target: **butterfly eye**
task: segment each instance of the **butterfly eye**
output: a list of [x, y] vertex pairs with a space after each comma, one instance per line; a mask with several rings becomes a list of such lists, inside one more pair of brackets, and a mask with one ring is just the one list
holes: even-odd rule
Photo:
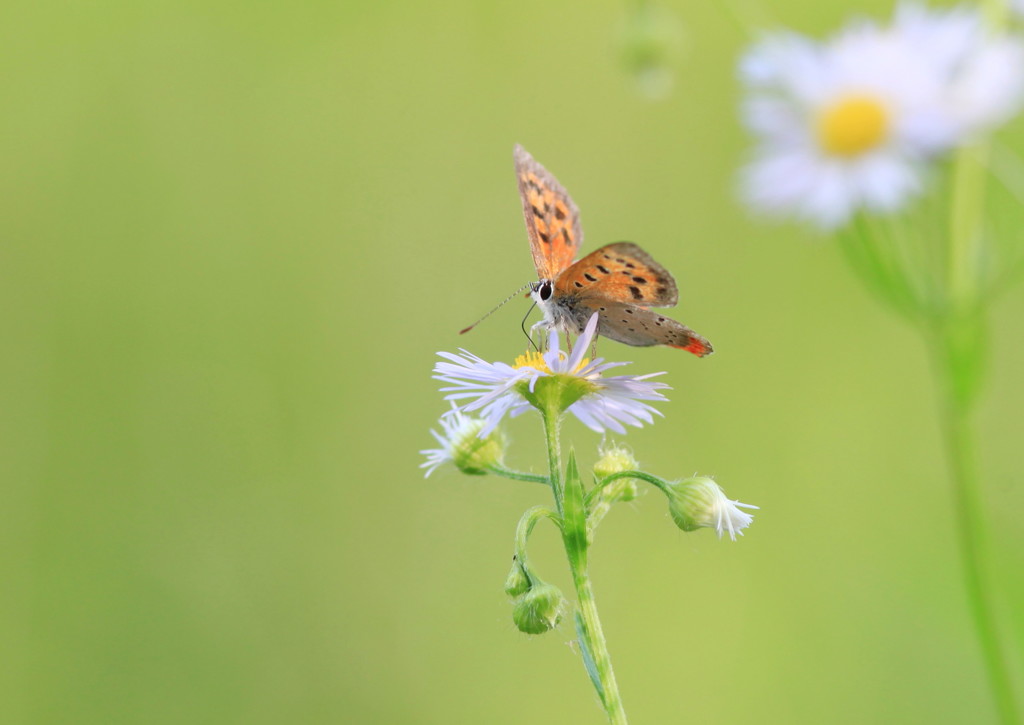
[[538, 289], [538, 294], [541, 301], [547, 301], [552, 295], [553, 289], [552, 285], [550, 281], [543, 281], [540, 285]]

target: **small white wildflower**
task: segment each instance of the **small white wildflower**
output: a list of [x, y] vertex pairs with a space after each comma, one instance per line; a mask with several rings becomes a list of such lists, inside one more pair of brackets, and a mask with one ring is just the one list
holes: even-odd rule
[[507, 415], [514, 417], [531, 408], [533, 404], [528, 398], [537, 390], [538, 381], [547, 378], [557, 379], [575, 387], [576, 397], [566, 409], [587, 426], [598, 432], [612, 431], [625, 434], [624, 424], [638, 427], [653, 422], [653, 414], [661, 414], [645, 401], [666, 401], [660, 390], [670, 386], [649, 380], [663, 372], [640, 376], [604, 376], [605, 371], [629, 363], [605, 362], [601, 357], [591, 361], [584, 358], [595, 335], [598, 317], [595, 313], [568, 355], [561, 350], [558, 330], [551, 331], [548, 351], [544, 354], [526, 353], [511, 366], [504, 363], [490, 363], [462, 349], [459, 354], [438, 353], [450, 362], [440, 362], [434, 368], [435, 378], [450, 385], [442, 388], [447, 399], [460, 404], [460, 410], [467, 412], [478, 411], [485, 422], [479, 434], [484, 437]]

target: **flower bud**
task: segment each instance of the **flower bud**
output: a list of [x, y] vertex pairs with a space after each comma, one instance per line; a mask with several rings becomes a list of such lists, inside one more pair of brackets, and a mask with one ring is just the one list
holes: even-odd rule
[[702, 527], [714, 528], [720, 539], [726, 531], [734, 541], [737, 533], [742, 535], [742, 530], [752, 522], [752, 515], [741, 510], [741, 508], [757, 509], [759, 507], [727, 499], [721, 488], [709, 477], [695, 477], [684, 481], [670, 484], [669, 502], [670, 514], [677, 525], [684, 531], [694, 531]]
[[[630, 470], [637, 470], [639, 465], [629, 449], [616, 443], [600, 447], [601, 458], [594, 465], [593, 472], [598, 482], [612, 474]], [[601, 498], [608, 502], [631, 501], [640, 494], [637, 479], [624, 478], [613, 482], [602, 489]]]
[[[475, 432], [460, 441], [454, 450], [453, 459], [456, 466], [464, 473], [472, 475], [485, 475], [489, 466], [501, 463], [503, 457], [505, 441], [503, 435], [498, 431], [494, 431], [484, 438], [477, 438], [478, 427]], [[479, 421], [482, 427], [483, 421]]]
[[504, 438], [499, 431], [494, 431], [482, 438], [478, 436], [486, 423], [481, 419], [466, 415], [453, 405], [452, 409], [442, 416], [439, 421], [443, 432], [430, 431], [442, 448], [420, 451], [428, 459], [420, 466], [427, 469], [426, 476], [430, 475], [437, 467], [447, 462], [451, 462], [464, 473], [472, 475], [486, 475], [488, 467], [501, 463], [503, 456], [505, 444]]
[[565, 603], [565, 599], [559, 589], [551, 584], [541, 583], [525, 593], [515, 602], [513, 612], [513, 620], [517, 628], [521, 631], [528, 634], [541, 634], [554, 628], [559, 623]]
[[504, 585], [504, 590], [507, 595], [514, 598], [523, 594], [530, 589], [530, 580], [517, 557], [513, 557], [513, 563]]

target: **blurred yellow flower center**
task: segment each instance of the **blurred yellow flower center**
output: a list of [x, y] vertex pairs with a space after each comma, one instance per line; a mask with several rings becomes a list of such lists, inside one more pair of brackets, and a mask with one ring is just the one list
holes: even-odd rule
[[837, 156], [852, 157], [862, 154], [880, 145], [886, 139], [890, 126], [890, 121], [888, 111], [883, 104], [876, 99], [869, 96], [847, 96], [823, 110], [818, 117], [816, 130], [819, 144], [826, 152]]
[[[553, 374], [544, 359], [542, 354], [536, 351], [527, 350], [524, 354], [517, 357], [514, 361], [512, 367], [518, 369], [525, 367], [530, 367], [541, 371], [548, 374]], [[590, 362], [588, 358], [584, 358], [574, 370], [570, 371], [570, 375], [577, 373], [582, 369]], [[564, 360], [567, 356], [563, 353], [560, 353], [560, 359]]]

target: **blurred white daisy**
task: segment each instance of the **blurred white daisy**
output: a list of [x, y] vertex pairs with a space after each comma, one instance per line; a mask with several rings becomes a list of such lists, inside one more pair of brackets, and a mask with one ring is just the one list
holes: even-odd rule
[[551, 331], [547, 353], [526, 353], [518, 358], [513, 365], [487, 362], [463, 349], [457, 354], [443, 352], [437, 353], [447, 361], [436, 364], [433, 377], [450, 385], [441, 389], [449, 400], [460, 404], [462, 412], [477, 411], [485, 423], [477, 435], [486, 437], [506, 414], [515, 417], [534, 406], [538, 381], [547, 378], [560, 382], [571, 399], [566, 410], [596, 432], [612, 431], [625, 434], [624, 424], [638, 427], [653, 422], [653, 415], [661, 413], [644, 401], [666, 401], [660, 390], [668, 388], [667, 384], [649, 380], [661, 373], [638, 376], [603, 376], [604, 371], [629, 363], [605, 362], [601, 357], [591, 361], [584, 357], [595, 335], [598, 317], [594, 314], [570, 353], [561, 351], [558, 331]]
[[842, 225], [855, 211], [888, 212], [896, 210], [922, 189], [924, 167], [931, 158], [1004, 121], [1019, 108], [1024, 87], [1024, 56], [1017, 40], [986, 38], [978, 12], [962, 9], [939, 12], [908, 4], [898, 9], [891, 27], [885, 28], [866, 22], [855, 23], [825, 44], [790, 33], [771, 34], [749, 52], [741, 62], [741, 75], [750, 92], [744, 106], [744, 120], [759, 142], [754, 159], [743, 172], [743, 196], [757, 210], [774, 215], [794, 216], [830, 229]]
[[955, 8], [942, 12], [931, 11], [917, 4], [905, 3], [895, 13], [892, 32], [903, 37], [934, 63], [944, 79], [944, 105], [957, 130], [959, 142], [973, 135], [986, 132], [1006, 122], [1019, 111], [1024, 101], [1024, 43], [1018, 35], [993, 34], [976, 8]]
[[486, 473], [488, 467], [501, 462], [504, 445], [503, 437], [497, 431], [483, 437], [479, 436], [484, 426], [484, 420], [463, 414], [453, 403], [452, 410], [440, 418], [441, 434], [432, 429], [431, 433], [441, 447], [436, 449], [426, 449], [419, 452], [427, 458], [419, 467], [428, 469], [423, 476], [427, 477], [440, 466], [450, 462], [455, 464], [464, 473], [479, 475]]

